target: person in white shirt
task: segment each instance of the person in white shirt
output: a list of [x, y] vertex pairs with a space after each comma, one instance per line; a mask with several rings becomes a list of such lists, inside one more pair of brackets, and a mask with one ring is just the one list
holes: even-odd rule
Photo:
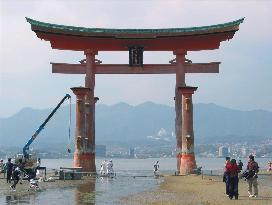
[[107, 160], [104, 160], [101, 164], [100, 171], [100, 175], [105, 175], [107, 171]]
[[107, 164], [107, 174], [110, 175], [114, 174], [113, 165], [113, 163], [111, 159]]

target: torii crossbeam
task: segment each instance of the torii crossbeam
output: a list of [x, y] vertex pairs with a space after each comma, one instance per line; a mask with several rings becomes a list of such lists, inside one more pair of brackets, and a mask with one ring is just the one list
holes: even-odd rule
[[[95, 74], [176, 74], [176, 64], [144, 64], [144, 67], [131, 67], [126, 64], [96, 64]], [[184, 65], [185, 69], [185, 73], [219, 73], [219, 66], [220, 62], [214, 62], [210, 63], [185, 63]], [[77, 64], [57, 63], [52, 63], [52, 73], [71, 74], [86, 74], [86, 64]]]
[[[189, 174], [194, 172], [196, 165], [194, 153], [193, 112], [192, 95], [198, 88], [186, 86], [185, 79], [185, 73], [218, 73], [220, 62], [202, 63], [193, 63], [184, 58], [188, 51], [194, 51], [218, 49], [222, 41], [230, 40], [239, 29], [239, 25], [243, 22], [244, 18], [231, 22], [209, 26], [185, 28], [153, 29], [113, 29], [89, 28], [59, 25], [41, 22], [26, 18], [31, 25], [31, 28], [39, 38], [50, 42], [52, 48], [62, 50], [83, 51], [86, 57], [86, 61], [80, 64], [52, 63], [52, 73], [71, 74], [85, 74], [85, 88], [80, 87], [71, 89], [77, 95], [77, 100], [76, 145], [76, 150], [74, 156], [74, 162], [75, 166], [82, 166], [84, 171], [88, 171], [95, 172], [95, 123], [94, 119], [96, 98], [94, 98], [95, 78], [96, 74], [176, 74], [175, 107], [176, 115], [175, 124], [177, 144], [177, 171], [181, 174]], [[99, 51], [128, 51], [129, 55], [129, 64], [105, 64], [97, 63], [95, 57]], [[173, 51], [176, 59], [168, 64], [143, 64], [143, 51]]]

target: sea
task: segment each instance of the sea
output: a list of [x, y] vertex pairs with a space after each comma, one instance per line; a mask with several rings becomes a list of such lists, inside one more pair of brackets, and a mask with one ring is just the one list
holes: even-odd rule
[[[163, 177], [154, 178], [153, 173], [153, 165], [159, 160], [159, 170], [161, 174], [174, 174], [176, 170], [176, 158], [158, 158], [136, 159], [119, 159], [114, 158], [113, 161], [114, 166], [113, 167], [117, 177], [111, 179], [98, 177], [92, 182], [76, 186], [64, 188], [52, 188], [38, 192], [34, 194], [19, 197], [9, 196], [4, 196], [0, 193], [0, 204], [20, 204], [59, 205], [63, 204], [68, 205], [79, 205], [83, 204], [100, 205], [122, 204], [120, 198], [157, 188], [164, 179]], [[196, 159], [198, 167], [202, 167], [203, 173], [211, 175], [215, 175], [223, 173], [225, 158], [196, 158]], [[61, 167], [72, 167], [73, 163], [73, 159], [42, 159], [42, 166], [46, 166], [49, 169], [58, 169]], [[261, 169], [266, 169], [268, 160], [267, 158], [257, 158], [256, 161], [258, 162]], [[96, 166], [98, 170], [101, 163], [107, 158], [96, 158]], [[240, 158], [246, 167], [247, 159]]]

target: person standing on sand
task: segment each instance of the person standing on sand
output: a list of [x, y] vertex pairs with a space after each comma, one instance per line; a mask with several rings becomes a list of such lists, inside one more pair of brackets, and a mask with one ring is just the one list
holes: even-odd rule
[[36, 164], [36, 170], [35, 170], [36, 172], [36, 176], [39, 176], [40, 172], [39, 170], [41, 165], [41, 160], [42, 159], [38, 158]]
[[229, 185], [228, 189], [229, 193], [229, 198], [232, 199], [233, 199], [234, 196], [237, 201], [238, 197], [238, 181], [239, 183], [238, 176], [238, 172], [239, 172], [237, 164], [235, 159], [232, 159], [226, 166], [226, 171], [229, 175]]
[[19, 167], [17, 166], [13, 171], [12, 175], [13, 183], [10, 187], [14, 190], [12, 191], [16, 191], [16, 186], [18, 183], [20, 179], [20, 176], [21, 172]]
[[243, 168], [243, 164], [241, 160], [239, 160], [238, 163], [238, 171], [241, 172]]
[[20, 174], [20, 184], [22, 184], [22, 181], [24, 176], [23, 172], [24, 168], [24, 164], [22, 159], [20, 158], [18, 161], [17, 168], [18, 166], [21, 171]]
[[[4, 166], [3, 159], [1, 159], [0, 162], [0, 174], [4, 173]], [[4, 176], [4, 178], [5, 178], [5, 177]]]
[[107, 175], [113, 175], [114, 173], [113, 167], [113, 163], [112, 159], [108, 161], [110, 162], [107, 163]]
[[155, 165], [154, 163], [154, 175], [157, 175], [158, 174], [159, 166], [159, 161], [157, 161]]
[[[249, 177], [247, 178], [248, 186], [248, 193], [250, 198], [253, 197], [257, 197], [258, 195], [258, 185], [257, 178], [258, 178], [257, 174], [259, 171], [259, 167], [257, 162], [255, 162], [254, 157], [255, 156], [251, 155], [250, 154], [249, 159], [247, 166], [247, 170], [249, 174]], [[254, 195], [252, 192], [252, 185], [253, 187], [254, 191]]]
[[107, 172], [107, 165], [108, 161], [106, 160], [105, 160], [101, 163], [100, 174], [101, 175], [105, 175]]
[[268, 163], [268, 167], [267, 171], [269, 172], [272, 171], [272, 161], [269, 161]]
[[225, 168], [223, 179], [223, 182], [225, 182], [226, 188], [226, 195], [229, 196], [229, 173], [227, 171], [227, 167], [230, 163], [230, 157], [226, 157]]
[[6, 163], [7, 177], [7, 183], [11, 183], [11, 179], [12, 173], [13, 163], [11, 163], [11, 158], [8, 158], [8, 162]]

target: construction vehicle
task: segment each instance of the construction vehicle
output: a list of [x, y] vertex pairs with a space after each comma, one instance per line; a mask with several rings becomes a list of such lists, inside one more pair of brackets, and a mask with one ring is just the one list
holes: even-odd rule
[[[45, 126], [64, 102], [66, 99], [70, 99], [70, 122], [71, 120], [71, 96], [68, 94], [66, 94], [54, 109], [45, 120], [39, 127], [31, 137], [28, 141], [23, 148], [23, 154], [17, 154], [15, 157], [15, 162], [16, 164], [21, 163], [23, 163], [24, 167], [24, 170], [28, 175], [31, 174], [35, 176], [35, 174], [37, 166], [37, 158], [35, 154], [33, 153], [29, 153], [29, 147], [39, 134], [44, 128]], [[70, 124], [69, 126], [69, 138], [70, 136]]]

